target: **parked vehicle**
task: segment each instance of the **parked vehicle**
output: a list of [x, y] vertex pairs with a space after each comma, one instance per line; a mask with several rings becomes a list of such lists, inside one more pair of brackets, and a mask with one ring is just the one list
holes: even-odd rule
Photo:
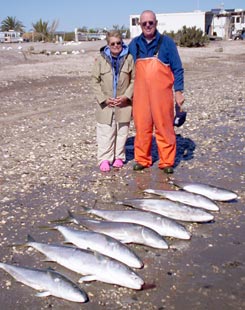
[[92, 34], [88, 34], [88, 39], [89, 41], [104, 40], [106, 37], [106, 35], [97, 33], [90, 33]]
[[245, 40], [245, 29], [241, 29], [243, 30], [238, 30], [233, 36], [233, 40]]
[[82, 33], [78, 32], [77, 37], [78, 35], [78, 41], [92, 41], [103, 40], [107, 37], [106, 36], [105, 34], [97, 33]]
[[0, 43], [18, 43], [23, 42], [23, 38], [21, 37], [20, 32], [14, 31], [3, 31], [5, 32], [0, 32]]

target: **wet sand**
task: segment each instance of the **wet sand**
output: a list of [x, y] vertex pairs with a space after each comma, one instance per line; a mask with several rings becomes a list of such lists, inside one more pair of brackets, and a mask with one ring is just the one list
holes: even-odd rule
[[[40, 242], [61, 243], [62, 239], [58, 232], [42, 230], [39, 226], [48, 225], [49, 221], [66, 216], [68, 209], [78, 215], [82, 205], [112, 210], [120, 208], [113, 202], [127, 198], [144, 198], [143, 190], [147, 188], [162, 189], [173, 189], [168, 179], [157, 167], [157, 149], [153, 142], [153, 157], [155, 161], [152, 167], [141, 172], [133, 172], [133, 142], [135, 133], [132, 121], [127, 147], [127, 164], [120, 170], [114, 169], [108, 174], [100, 173], [96, 164], [95, 105], [90, 78], [91, 66], [99, 48], [105, 42], [83, 42], [77, 45], [34, 44], [10, 45], [0, 44], [0, 91], [1, 95], [0, 118], [0, 201], [1, 211], [0, 234], [1, 238], [0, 261], [25, 266], [46, 268], [50, 266], [77, 281], [81, 276], [54, 263], [44, 262], [44, 256], [34, 250], [8, 246], [25, 242], [28, 233]], [[171, 179], [199, 182], [215, 185], [235, 191], [239, 197], [236, 201], [223, 203], [219, 202], [220, 212], [214, 212], [215, 221], [205, 224], [183, 223], [192, 234], [192, 238], [188, 241], [166, 238], [170, 246], [170, 250], [158, 250], [136, 245], [129, 245], [144, 261], [144, 268], [138, 271], [146, 283], [143, 290], [137, 291], [98, 282], [80, 285], [89, 294], [90, 302], [80, 305], [53, 297], [37, 298], [34, 290], [17, 282], [1, 269], [1, 280], [0, 300], [3, 309], [106, 309], [158, 310], [167, 309], [244, 309], [245, 260], [244, 243], [245, 226], [244, 205], [244, 122], [245, 84], [244, 80], [245, 46], [243, 41], [212, 42], [207, 48], [193, 49], [179, 48], [185, 71], [185, 88], [187, 120], [183, 127], [176, 129], [177, 139], [177, 152], [175, 172]]]

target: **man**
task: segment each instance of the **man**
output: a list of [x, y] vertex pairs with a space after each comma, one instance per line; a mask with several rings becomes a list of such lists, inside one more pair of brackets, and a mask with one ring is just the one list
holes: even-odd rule
[[158, 167], [166, 173], [173, 173], [173, 169], [176, 152], [176, 137], [173, 124], [174, 118], [174, 100], [180, 107], [184, 101], [183, 88], [184, 90], [184, 72], [181, 61], [175, 43], [170, 37], [160, 34], [157, 28], [157, 22], [155, 13], [147, 9], [140, 16], [140, 25], [142, 30], [142, 34], [132, 40], [129, 46], [129, 50], [134, 59], [136, 72], [134, 88], [133, 107], [133, 114], [136, 131], [135, 144], [135, 162], [134, 170], [140, 170], [152, 166], [152, 158], [151, 153], [153, 129], [155, 129], [155, 134], [159, 156], [159, 162]]

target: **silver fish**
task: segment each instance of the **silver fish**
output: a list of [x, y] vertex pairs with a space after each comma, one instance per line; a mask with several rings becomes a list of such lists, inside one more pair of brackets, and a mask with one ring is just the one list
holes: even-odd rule
[[181, 202], [182, 203], [196, 207], [205, 209], [211, 211], [219, 211], [219, 208], [217, 204], [210, 199], [204, 196], [180, 190], [177, 191], [173, 190], [161, 190], [147, 189], [143, 192], [152, 194], [159, 195], [173, 201]]
[[70, 228], [58, 225], [54, 227], [56, 229], [64, 236], [66, 241], [72, 243], [78, 247], [82, 249], [89, 249], [93, 251], [96, 251], [100, 253], [113, 258], [124, 263], [129, 266], [135, 268], [143, 268], [143, 263], [139, 257], [129, 248], [125, 245], [116, 239], [101, 233], [90, 231], [80, 231]]
[[173, 220], [158, 214], [151, 212], [142, 211], [136, 210], [119, 210], [121, 211], [91, 209], [84, 207], [82, 207], [84, 211], [98, 216], [105, 219], [115, 221], [141, 224], [154, 230], [163, 236], [173, 237], [181, 239], [190, 239], [191, 235], [184, 226], [180, 224]]
[[218, 201], [228, 201], [236, 199], [238, 196], [235, 192], [222, 188], [211, 185], [199, 183], [182, 182], [178, 181], [174, 181], [173, 184], [183, 189], [183, 190], [208, 197], [210, 199]]
[[7, 272], [14, 278], [18, 281], [26, 285], [31, 287], [36, 290], [41, 291], [35, 295], [39, 297], [53, 296], [65, 299], [70, 301], [82, 303], [88, 301], [88, 297], [85, 291], [81, 289], [74, 283], [70, 280], [61, 274], [51, 269], [37, 269], [25, 267], [21, 267], [8, 264], [0, 262], [0, 267]]
[[118, 204], [122, 204], [133, 207], [139, 209], [154, 212], [173, 219], [182, 221], [195, 222], [208, 222], [214, 219], [214, 216], [203, 209], [194, 207], [165, 199], [127, 199], [127, 200], [115, 202]]
[[69, 216], [65, 219], [50, 221], [53, 222], [72, 222], [76, 224], [97, 232], [103, 233], [107, 235], [117, 239], [123, 243], [134, 243], [155, 248], [162, 249], [168, 249], [168, 245], [161, 235], [154, 230], [145, 226], [134, 223], [107, 221], [102, 220], [85, 218], [83, 217], [75, 218], [73, 214], [69, 210], [68, 212]]
[[45, 255], [49, 261], [53, 261], [73, 271], [85, 275], [78, 282], [93, 281], [98, 280], [107, 283], [119, 285], [138, 290], [141, 289], [144, 282], [142, 278], [128, 266], [112, 258], [106, 256], [100, 253], [68, 246], [54, 245], [35, 242], [35, 240], [29, 236], [26, 245], [34, 248]]

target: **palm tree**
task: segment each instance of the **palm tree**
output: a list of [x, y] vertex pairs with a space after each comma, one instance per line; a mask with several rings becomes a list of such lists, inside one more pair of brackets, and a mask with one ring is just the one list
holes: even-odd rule
[[53, 21], [50, 27], [49, 28], [48, 22], [42, 21], [42, 19], [41, 18], [38, 22], [34, 23], [32, 23], [33, 31], [34, 31], [34, 35], [38, 40], [47, 41], [48, 41], [53, 38], [55, 32], [58, 25], [58, 21]]
[[7, 18], [1, 22], [1, 31], [8, 31], [12, 30], [20, 32], [24, 32], [24, 26], [22, 22], [16, 19], [16, 17], [13, 17], [7, 16]]
[[42, 21], [42, 19], [41, 18], [38, 22], [34, 23], [32, 23], [32, 25], [35, 37], [37, 37], [37, 39], [45, 41], [48, 39], [48, 22]]
[[54, 20], [49, 28], [49, 36], [50, 40], [53, 40], [55, 35], [55, 32], [58, 26], [59, 22], [58, 20]]

